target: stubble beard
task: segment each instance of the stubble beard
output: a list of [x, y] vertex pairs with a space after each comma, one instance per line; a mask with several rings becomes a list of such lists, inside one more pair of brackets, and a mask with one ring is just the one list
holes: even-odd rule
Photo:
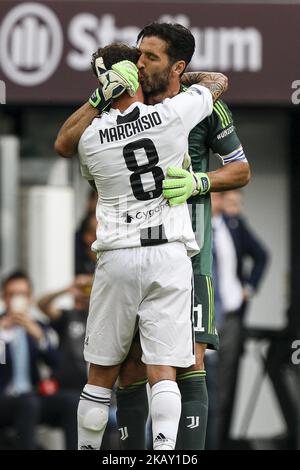
[[142, 87], [143, 91], [147, 96], [148, 97], [152, 97], [166, 92], [169, 86], [170, 77], [170, 73], [171, 67], [170, 67], [162, 72], [153, 74], [151, 77], [144, 77], [142, 83]]

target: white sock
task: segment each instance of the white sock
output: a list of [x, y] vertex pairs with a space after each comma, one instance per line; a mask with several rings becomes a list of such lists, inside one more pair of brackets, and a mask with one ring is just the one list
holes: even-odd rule
[[152, 421], [153, 443], [153, 450], [174, 450], [175, 447], [181, 411], [181, 395], [176, 382], [169, 380], [163, 380], [154, 385], [151, 390], [151, 399], [150, 410]]
[[102, 442], [104, 432], [108, 421], [110, 401], [112, 390], [94, 385], [86, 384], [80, 397], [78, 409], [78, 450], [99, 450]]

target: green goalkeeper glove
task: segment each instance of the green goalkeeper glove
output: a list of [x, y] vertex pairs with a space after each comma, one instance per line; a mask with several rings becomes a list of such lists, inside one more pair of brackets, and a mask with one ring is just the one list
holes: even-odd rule
[[205, 173], [195, 173], [176, 167], [169, 167], [167, 171], [167, 176], [170, 178], [163, 180], [163, 196], [169, 200], [169, 206], [175, 206], [184, 203], [191, 196], [206, 194], [210, 188], [210, 181], [208, 175]]
[[98, 78], [102, 86], [94, 91], [89, 100], [90, 105], [102, 111], [105, 110], [111, 103], [112, 99], [119, 97], [126, 90], [130, 96], [134, 96], [139, 86], [138, 75], [138, 70], [135, 64], [127, 60], [121, 61], [113, 65], [110, 70], [106, 70], [102, 57], [98, 57], [95, 62], [95, 66]]
[[113, 99], [108, 99], [107, 101], [103, 94], [102, 89], [102, 88], [98, 87], [92, 94], [89, 99], [89, 104], [95, 108], [99, 109], [100, 114], [111, 104], [112, 100]]
[[[124, 60], [117, 63], [112, 66], [112, 71], [110, 77], [110, 82], [112, 79], [117, 80], [119, 76], [119, 83], [123, 85], [123, 86], [131, 97], [135, 95], [138, 89], [139, 85], [138, 73], [138, 69], [135, 64], [128, 60]], [[102, 81], [103, 85], [104, 87], [104, 83]]]

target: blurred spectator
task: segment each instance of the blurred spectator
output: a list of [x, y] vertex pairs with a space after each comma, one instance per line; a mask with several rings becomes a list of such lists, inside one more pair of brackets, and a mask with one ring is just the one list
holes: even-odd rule
[[[222, 207], [223, 217], [233, 241], [237, 259], [237, 274], [243, 289], [243, 297], [246, 304], [251, 297], [256, 291], [262, 279], [267, 264], [268, 256], [267, 250], [261, 242], [249, 227], [241, 213], [242, 207], [242, 191], [238, 189], [222, 193], [221, 203]], [[251, 261], [251, 265], [250, 270], [246, 264], [246, 260]]]
[[[55, 329], [59, 336], [59, 347], [62, 359], [61, 363], [56, 375], [60, 385], [61, 389], [71, 391], [76, 395], [78, 400], [83, 387], [86, 383], [87, 379], [87, 364], [84, 360], [83, 353], [83, 348], [85, 336], [86, 323], [93, 277], [92, 275], [82, 274], [76, 276], [74, 282], [71, 286], [44, 296], [38, 301], [38, 305], [41, 311], [47, 315], [51, 321], [51, 326]], [[102, 449], [107, 449], [118, 448], [119, 436], [117, 429], [115, 414], [115, 402], [113, 397], [110, 413], [109, 422], [105, 432]], [[68, 310], [57, 308], [55, 305], [57, 298], [70, 292], [74, 298], [74, 308]]]
[[[243, 336], [242, 332], [244, 316], [249, 300], [259, 286], [265, 271], [268, 257], [267, 252], [261, 243], [248, 227], [240, 213], [241, 205], [241, 196], [240, 191], [229, 191], [225, 193], [212, 193], [213, 259], [213, 275], [215, 295], [215, 315], [220, 337], [220, 347], [218, 355], [207, 355], [206, 363], [211, 380], [214, 384], [209, 388], [214, 400], [211, 396], [211, 412], [208, 435], [214, 442], [208, 442], [208, 447], [225, 448], [228, 442], [232, 415], [234, 403], [239, 361], [243, 346]], [[250, 257], [251, 267], [246, 270], [246, 262]], [[227, 212], [225, 214], [225, 201]]]
[[52, 380], [41, 381], [39, 366], [41, 361], [54, 369], [58, 365], [59, 357], [53, 343], [53, 334], [50, 328], [30, 318], [30, 307], [32, 300], [32, 286], [30, 280], [24, 272], [15, 272], [3, 281], [3, 298], [5, 305], [5, 312], [0, 318], [0, 339], [5, 345], [5, 364], [0, 366], [0, 428], [10, 427], [15, 431], [16, 439], [15, 446], [20, 449], [36, 449], [35, 432], [37, 423], [48, 424], [63, 428], [66, 439], [66, 448], [71, 449], [76, 449], [76, 416], [77, 400], [67, 394], [60, 393], [56, 382]]
[[[74, 390], [80, 393], [87, 380], [87, 367], [83, 357], [83, 347], [85, 335], [86, 322], [88, 313], [90, 295], [92, 284], [92, 275], [86, 274], [77, 275], [73, 285], [64, 289], [45, 295], [38, 301], [38, 305], [41, 311], [47, 315], [51, 320], [51, 326], [55, 329], [59, 336], [60, 344], [60, 349], [62, 360], [57, 375], [61, 388], [68, 390]], [[55, 302], [58, 298], [67, 293], [71, 293], [74, 298], [74, 308], [68, 310], [60, 309], [55, 306]]]
[[96, 253], [91, 250], [91, 245], [96, 239], [96, 235], [97, 221], [95, 211], [92, 213], [88, 213], [83, 220], [79, 229], [76, 233], [75, 240], [75, 274], [93, 274], [95, 269], [96, 259]]
[[224, 214], [229, 217], [239, 217], [241, 216], [242, 206], [242, 192], [239, 188], [235, 190], [230, 190], [223, 193], [223, 204], [222, 202], [223, 210]]

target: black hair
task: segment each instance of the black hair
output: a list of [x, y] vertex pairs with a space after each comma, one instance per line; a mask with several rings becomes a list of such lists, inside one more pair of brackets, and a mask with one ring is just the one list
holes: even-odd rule
[[153, 22], [142, 29], [137, 38], [137, 43], [144, 37], [150, 37], [152, 36], [157, 37], [163, 40], [168, 44], [167, 53], [171, 63], [181, 60], [184, 60], [187, 66], [191, 60], [195, 49], [195, 39], [191, 32], [183, 26], [179, 24], [163, 23]]
[[11, 281], [20, 280], [25, 280], [28, 284], [29, 285], [31, 290], [32, 290], [32, 283], [27, 273], [21, 270], [16, 270], [7, 276], [2, 282], [2, 290], [4, 291], [7, 286]]
[[116, 63], [124, 60], [128, 60], [136, 64], [138, 61], [140, 54], [136, 47], [130, 47], [124, 44], [120, 43], [113, 43], [97, 50], [92, 56], [91, 66], [94, 73], [97, 77], [95, 66], [95, 61], [98, 57], [102, 57], [105, 65], [106, 69], [111, 69], [112, 65]]

